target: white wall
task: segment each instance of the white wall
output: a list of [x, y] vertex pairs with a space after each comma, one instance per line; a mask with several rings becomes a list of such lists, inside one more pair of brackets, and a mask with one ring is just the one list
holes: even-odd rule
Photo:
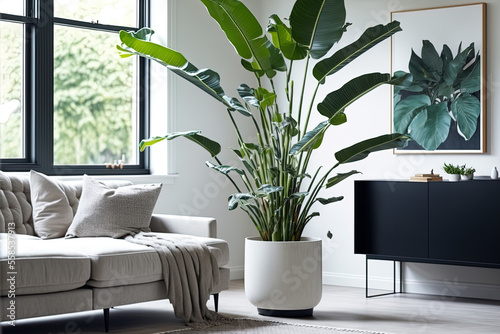
[[[492, 166], [500, 165], [499, 120], [495, 112], [500, 106], [495, 94], [498, 84], [500, 50], [496, 40], [500, 22], [491, 18], [488, 22], [488, 88], [487, 139], [488, 153], [479, 155], [394, 155], [390, 152], [380, 152], [343, 170], [358, 169], [364, 174], [344, 182], [325, 195], [345, 195], [345, 200], [325, 208], [318, 208], [322, 214], [307, 227], [306, 235], [324, 238], [324, 283], [352, 286], [364, 286], [364, 256], [354, 254], [353, 235], [353, 179], [381, 179], [392, 178], [405, 179], [417, 172], [438, 171], [444, 162], [473, 165], [477, 170], [477, 175], [489, 175]], [[232, 278], [242, 277], [244, 237], [256, 234], [248, 219], [240, 212], [228, 212], [226, 208], [227, 197], [234, 190], [224, 180], [203, 165], [209, 156], [189, 142], [180, 139], [169, 148], [175, 164], [168, 167], [179, 175], [175, 178], [159, 176], [167, 173], [166, 144], [160, 144], [152, 150], [155, 178], [167, 181], [155, 212], [211, 216], [218, 218], [219, 236], [230, 242]], [[170, 42], [198, 67], [209, 67], [221, 73], [223, 87], [229, 95], [237, 95], [235, 88], [242, 82], [253, 83], [252, 78], [241, 69], [238, 58], [217, 25], [208, 15], [201, 2], [197, 0], [172, 1], [170, 18], [175, 18], [175, 29], [170, 31]], [[199, 129], [206, 135], [220, 141], [223, 147], [222, 161], [226, 162], [234, 159], [226, 148], [237, 145], [226, 112], [220, 104], [185, 81], [180, 79], [171, 82], [172, 95], [169, 101], [164, 87], [153, 89], [154, 98], [153, 109], [153, 135], [162, 134], [154, 131], [166, 131], [164, 115], [169, 104], [172, 108], [169, 130], [180, 131]], [[500, 299], [500, 270], [477, 268], [414, 264], [406, 264], [404, 268], [406, 291], [494, 298]], [[312, 162], [316, 165], [328, 165], [334, 160], [333, 153], [339, 149], [365, 138], [390, 132], [390, 92], [388, 87], [380, 87], [347, 110], [348, 123], [330, 132], [324, 142], [322, 157]], [[389, 21], [390, 11], [467, 3], [467, 0], [347, 0], [347, 21], [352, 23], [341, 44], [345, 45], [355, 40], [366, 27]], [[326, 84], [319, 98], [356, 75], [375, 71], [390, 72], [390, 42], [386, 41], [358, 59]], [[246, 0], [245, 3], [256, 11], [265, 26], [268, 16], [274, 13], [287, 18], [294, 1], [290, 0], [255, 1]], [[373, 264], [373, 285], [386, 286], [391, 278], [391, 266]], [[488, 18], [500, 16], [500, 3], [490, 0], [488, 4]], [[165, 69], [156, 68], [154, 76], [166, 81]], [[327, 230], [333, 230], [334, 237], [331, 241], [325, 237]], [[162, 23], [161, 16], [153, 24]], [[320, 115], [311, 124], [321, 121]]]
[[[168, 143], [163, 142], [154, 146], [151, 152], [153, 177], [139, 178], [135, 182], [145, 181], [151, 178], [166, 183], [154, 212], [161, 213], [180, 214], [215, 217], [218, 222], [218, 236], [229, 241], [231, 258], [229, 265], [232, 270], [232, 277], [243, 277], [243, 246], [245, 237], [256, 234], [251, 223], [239, 209], [230, 213], [227, 209], [227, 198], [235, 190], [224, 176], [207, 168], [204, 161], [211, 160], [208, 153], [190, 141], [181, 138]], [[165, 43], [179, 51], [192, 63], [199, 68], [211, 68], [220, 74], [222, 86], [228, 95], [237, 96], [236, 88], [242, 83], [250, 81], [253, 77], [240, 68], [240, 60], [218, 25], [208, 14], [202, 2], [197, 0], [185, 0], [181, 1], [169, 1], [168, 9], [163, 1], [155, 1], [152, 13], [152, 27], [156, 30], [160, 42]], [[203, 135], [219, 142], [223, 146], [220, 158], [223, 163], [231, 163], [235, 157], [228, 149], [238, 145], [225, 107], [213, 98], [188, 82], [172, 74], [167, 77], [167, 70], [158, 64], [153, 68], [152, 109], [153, 117], [151, 127], [151, 135], [163, 135], [171, 131], [201, 130]], [[235, 113], [235, 118], [242, 123], [242, 131], [246, 129], [245, 122], [249, 124], [249, 120]], [[167, 119], [167, 108], [172, 110]], [[167, 10], [170, 21], [165, 20]], [[171, 95], [167, 95], [167, 84]], [[176, 176], [164, 176], [168, 173]]]

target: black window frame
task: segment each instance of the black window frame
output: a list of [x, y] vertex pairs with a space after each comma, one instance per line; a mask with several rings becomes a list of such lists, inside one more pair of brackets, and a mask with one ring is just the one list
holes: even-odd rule
[[[150, 18], [150, 0], [138, 0], [138, 27], [134, 28], [54, 17], [54, 0], [25, 0], [25, 15], [21, 16], [12, 14], [0, 13], [0, 20], [21, 23], [25, 26], [23, 103], [25, 115], [24, 148], [26, 158], [18, 159], [0, 159], [0, 170], [7, 172], [25, 172], [33, 170], [50, 175], [139, 175], [150, 174], [149, 165], [149, 150], [139, 153], [137, 165], [125, 165], [123, 169], [112, 169], [102, 165], [54, 165], [54, 137], [53, 133], [54, 121], [54, 24], [108, 32], [116, 32], [122, 30], [135, 30], [149, 26]], [[138, 97], [139, 127], [139, 138], [147, 138], [149, 134], [149, 105], [150, 65], [149, 60], [139, 56], [138, 63], [139, 79], [137, 83]]]

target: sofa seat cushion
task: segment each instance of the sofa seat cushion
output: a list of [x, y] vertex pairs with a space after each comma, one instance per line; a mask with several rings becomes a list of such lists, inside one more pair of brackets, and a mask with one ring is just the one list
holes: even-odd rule
[[[10, 278], [14, 276], [16, 281], [11, 281], [15, 287], [15, 296], [24, 295], [56, 292], [72, 290], [84, 286], [90, 277], [91, 269], [90, 259], [85, 255], [80, 252], [69, 247], [61, 248], [59, 244], [31, 236], [24, 236], [19, 235], [15, 240], [17, 248], [15, 255], [15, 263], [10, 263], [15, 267], [10, 268], [7, 247], [2, 247], [0, 254], [0, 273], [2, 284], [0, 284], [0, 295], [5, 296], [9, 294], [11, 284], [3, 284]], [[2, 236], [2, 246], [7, 240]], [[17, 274], [8, 274], [13, 271]]]
[[[79, 252], [88, 256], [91, 262], [91, 275], [87, 285], [94, 287], [108, 287], [129, 285], [159, 281], [163, 279], [162, 266], [159, 256], [153, 248], [146, 246], [135, 244], [122, 239], [115, 239], [107, 237], [88, 237], [90, 238], [54, 239], [44, 241], [55, 242], [59, 243], [61, 248], [70, 248], [75, 251]], [[229, 249], [226, 241], [219, 239], [199, 237], [168, 233], [169, 237], [180, 238], [178, 239], [189, 237], [204, 243], [208, 246], [210, 251], [214, 254], [220, 267], [228, 263], [229, 259]]]
[[84, 237], [80, 238], [65, 239], [65, 238], [46, 240], [47, 241], [58, 243], [61, 248], [70, 248], [88, 257], [91, 264], [91, 274], [87, 285], [94, 287], [106, 287], [119, 286], [144, 283], [157, 281], [163, 279], [161, 263], [158, 255], [154, 249], [146, 246], [134, 244], [122, 239], [115, 239], [108, 237]]

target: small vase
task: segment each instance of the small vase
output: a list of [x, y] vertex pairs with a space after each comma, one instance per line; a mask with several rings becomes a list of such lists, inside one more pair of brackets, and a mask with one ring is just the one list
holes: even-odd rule
[[474, 175], [473, 173], [469, 173], [471, 174], [461, 175], [461, 180], [472, 180]]
[[494, 179], [498, 179], [498, 171], [496, 167], [493, 167], [492, 171], [491, 172], [491, 178]]
[[460, 174], [448, 174], [449, 176], [449, 181], [453, 182], [460, 181]]

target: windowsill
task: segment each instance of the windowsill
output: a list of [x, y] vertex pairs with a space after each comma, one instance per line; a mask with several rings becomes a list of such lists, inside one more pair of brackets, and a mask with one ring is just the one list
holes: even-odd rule
[[[164, 185], [169, 184], [174, 184], [176, 179], [179, 177], [179, 174], [160, 174], [138, 175], [125, 175], [91, 175], [91, 177], [100, 180], [128, 180], [134, 183], [163, 183]], [[64, 181], [78, 181], [82, 180], [82, 175], [72, 175], [70, 176], [50, 176], [59, 180]], [[3, 172], [9, 175], [21, 175], [29, 177], [29, 172]]]
[[[145, 182], [154, 183], [173, 184], [175, 183], [175, 179], [179, 177], [179, 174], [151, 174], [147, 175], [92, 175], [92, 177], [98, 180], [128, 180], [134, 183], [141, 183]], [[82, 176], [63, 176], [59, 177], [55, 176], [59, 179], [65, 181], [77, 181], [82, 179]]]

